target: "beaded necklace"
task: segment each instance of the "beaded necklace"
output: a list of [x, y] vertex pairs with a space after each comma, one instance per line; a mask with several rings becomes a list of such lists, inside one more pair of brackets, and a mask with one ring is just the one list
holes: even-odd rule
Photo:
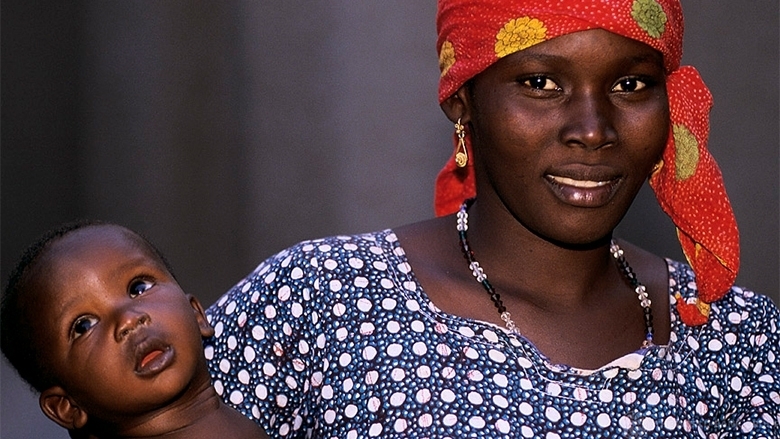
[[[457, 215], [457, 228], [460, 239], [461, 248], [468, 263], [474, 277], [485, 289], [489, 293], [490, 297], [507, 329], [511, 332], [519, 333], [510, 313], [506, 309], [499, 295], [487, 279], [487, 276], [476, 260], [467, 239], [468, 221], [468, 209], [473, 202], [473, 198], [462, 203]], [[624, 256], [623, 251], [613, 239], [610, 244], [610, 252], [622, 273], [627, 279], [637, 295], [644, 313], [644, 319], [646, 334], [645, 339], [642, 344], [642, 349], [653, 345], [653, 337], [654, 331], [651, 303], [645, 286], [638, 281], [635, 273], [628, 263]]]

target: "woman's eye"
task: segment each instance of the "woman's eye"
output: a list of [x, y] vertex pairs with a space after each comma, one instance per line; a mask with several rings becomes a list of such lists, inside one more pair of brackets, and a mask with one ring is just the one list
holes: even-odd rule
[[83, 316], [76, 319], [73, 324], [71, 331], [71, 338], [75, 339], [83, 335], [89, 331], [93, 327], [98, 323], [98, 319], [93, 316]]
[[556, 90], [560, 87], [553, 81], [547, 77], [543, 76], [533, 76], [535, 77], [528, 78], [522, 81], [522, 84], [528, 87], [539, 90]]
[[154, 284], [153, 282], [146, 280], [139, 279], [132, 282], [129, 287], [129, 297], [134, 298], [144, 293], [151, 288]]
[[614, 86], [612, 91], [617, 92], [635, 92], [646, 88], [648, 84], [644, 81], [637, 78], [628, 77], [620, 80]]

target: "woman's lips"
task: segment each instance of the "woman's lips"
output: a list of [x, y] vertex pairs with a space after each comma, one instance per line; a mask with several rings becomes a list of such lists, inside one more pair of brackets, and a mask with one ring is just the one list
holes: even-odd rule
[[545, 176], [556, 196], [564, 202], [571, 205], [579, 207], [599, 207], [608, 203], [611, 199], [620, 181], [618, 177], [579, 178], [548, 174]]

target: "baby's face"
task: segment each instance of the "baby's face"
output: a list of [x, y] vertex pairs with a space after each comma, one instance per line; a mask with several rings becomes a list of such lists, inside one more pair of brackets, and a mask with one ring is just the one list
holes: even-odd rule
[[73, 232], [54, 242], [42, 262], [44, 280], [39, 288], [36, 340], [40, 340], [45, 363], [51, 365], [60, 384], [90, 416], [114, 423], [119, 423], [131, 416], [150, 412], [170, 403], [186, 389], [202, 388], [201, 381], [210, 384], [202, 348], [202, 337], [210, 335], [211, 330], [197, 301], [184, 293], [160, 260], [131, 232], [115, 226], [93, 226]]

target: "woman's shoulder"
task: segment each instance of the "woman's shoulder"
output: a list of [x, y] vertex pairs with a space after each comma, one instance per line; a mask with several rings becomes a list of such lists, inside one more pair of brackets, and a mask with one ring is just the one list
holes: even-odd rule
[[[737, 330], [753, 332], [766, 329], [777, 332], [780, 321], [780, 311], [775, 303], [769, 297], [744, 287], [733, 285], [723, 297], [711, 305], [709, 323], [706, 325], [720, 332]], [[698, 290], [696, 283], [696, 277], [690, 265], [679, 261], [667, 260], [669, 273], [670, 294], [673, 306], [678, 299], [693, 302], [697, 296]]]
[[294, 262], [307, 261], [319, 267], [320, 260], [339, 260], [350, 257], [356, 253], [365, 253], [377, 255], [381, 254], [395, 246], [397, 239], [394, 233], [390, 228], [384, 230], [352, 235], [334, 235], [326, 237], [301, 241], [269, 257], [260, 263], [250, 275], [251, 276], [288, 267]]

